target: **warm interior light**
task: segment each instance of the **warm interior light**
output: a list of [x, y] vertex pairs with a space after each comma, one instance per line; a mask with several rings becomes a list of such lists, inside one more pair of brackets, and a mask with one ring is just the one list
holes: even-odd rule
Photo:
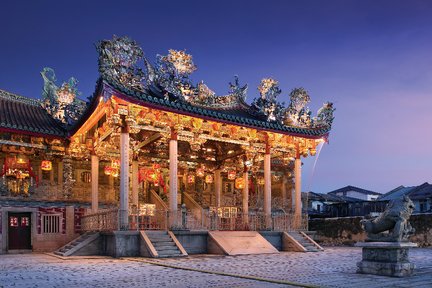
[[236, 171], [234, 170], [232, 170], [228, 172], [228, 179], [230, 180], [234, 180], [236, 176]]
[[213, 175], [209, 174], [207, 176], [206, 174], [205, 182], [209, 184], [213, 183]]
[[41, 169], [44, 171], [48, 171], [52, 170], [52, 162], [48, 160], [43, 160], [41, 163]]
[[202, 168], [198, 168], [196, 171], [196, 176], [199, 177], [204, 177], [204, 169]]
[[235, 181], [235, 188], [238, 189], [243, 189], [244, 187], [244, 179], [242, 178], [237, 178]]

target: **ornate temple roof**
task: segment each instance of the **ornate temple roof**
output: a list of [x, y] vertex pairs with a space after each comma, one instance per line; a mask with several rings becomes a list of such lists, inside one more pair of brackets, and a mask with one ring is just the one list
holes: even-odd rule
[[204, 107], [198, 106], [182, 101], [172, 101], [158, 95], [151, 91], [141, 92], [137, 91], [133, 91], [117, 83], [112, 79], [105, 79], [105, 85], [104, 89], [111, 88], [121, 93], [115, 93], [115, 91], [109, 91], [113, 94], [128, 101], [147, 106], [160, 109], [207, 119], [230, 123], [248, 127], [277, 132], [314, 138], [326, 137], [331, 128], [305, 128], [289, 126], [284, 125], [275, 121], [268, 121], [262, 117], [253, 114], [242, 106], [238, 105], [227, 109], [217, 109], [210, 107]]
[[[229, 94], [221, 96], [217, 95], [202, 82], [195, 85], [188, 77], [196, 68], [192, 61], [192, 56], [183, 51], [169, 50], [169, 54], [165, 56], [157, 55], [156, 63], [152, 65], [144, 56], [142, 49], [132, 40], [127, 37], [118, 38], [114, 36], [114, 40], [105, 40], [98, 43], [97, 48], [99, 55], [99, 71], [102, 79], [99, 83], [104, 90], [128, 101], [141, 105], [207, 119], [230, 123], [284, 134], [296, 135], [308, 138], [327, 138], [332, 126], [334, 108], [332, 103], [325, 103], [315, 118], [311, 116], [311, 112], [306, 106], [311, 99], [303, 88], [295, 88], [290, 94], [290, 102], [288, 108], [276, 100], [281, 91], [276, 80], [269, 78], [263, 79], [258, 89], [261, 97], [254, 99], [251, 105], [246, 103], [247, 85], [241, 86], [236, 75], [234, 83], [229, 83]], [[142, 58], [144, 63], [142, 69], [137, 64]]]
[[[332, 103], [326, 102], [314, 118], [307, 105], [310, 101], [310, 97], [304, 88], [296, 88], [289, 94], [290, 102], [288, 106], [277, 101], [281, 91], [276, 80], [269, 78], [263, 79], [258, 87], [259, 97], [254, 99], [251, 105], [246, 102], [248, 86], [239, 84], [238, 76], [229, 86], [228, 95], [217, 95], [202, 82], [194, 85], [188, 76], [197, 68], [192, 61], [192, 56], [183, 51], [169, 50], [169, 54], [165, 56], [157, 55], [156, 63], [152, 65], [144, 56], [142, 49], [132, 40], [126, 37], [119, 38], [114, 36], [113, 40], [105, 40], [98, 43], [100, 80], [98, 80], [96, 90], [90, 102], [86, 103], [78, 99], [77, 80], [72, 77], [61, 85], [57, 86], [54, 70], [45, 67], [41, 73], [44, 80], [42, 100], [37, 101], [0, 90], [0, 128], [56, 136], [67, 137], [74, 133], [88, 118], [97, 105], [99, 96], [108, 97], [114, 95], [129, 102], [156, 109], [262, 130], [314, 139], [319, 138], [327, 138], [332, 126], [334, 109]], [[138, 60], [143, 60], [142, 69], [137, 65]]]
[[53, 119], [41, 105], [40, 101], [17, 95], [0, 89], [0, 130], [11, 132], [45, 136], [64, 137], [66, 136], [66, 131], [59, 122]]

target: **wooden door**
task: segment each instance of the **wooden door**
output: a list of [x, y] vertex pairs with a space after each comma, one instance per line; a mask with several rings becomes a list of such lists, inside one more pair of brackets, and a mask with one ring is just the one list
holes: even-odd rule
[[8, 216], [8, 250], [21, 249], [31, 249], [31, 213], [9, 213]]

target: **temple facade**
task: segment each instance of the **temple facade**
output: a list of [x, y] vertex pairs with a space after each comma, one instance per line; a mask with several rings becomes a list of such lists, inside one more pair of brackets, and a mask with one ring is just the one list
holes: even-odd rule
[[307, 107], [310, 97], [304, 88], [293, 88], [287, 108], [276, 99], [281, 93], [276, 80], [269, 78], [263, 79], [258, 88], [259, 96], [248, 105], [246, 99], [248, 86], [240, 84], [237, 77], [230, 83], [227, 95], [217, 95], [203, 82], [194, 85], [189, 75], [196, 69], [191, 56], [182, 51], [170, 50], [167, 56], [158, 55], [153, 65], [145, 58], [142, 50], [132, 39], [115, 37], [98, 43], [100, 77], [97, 82], [94, 94], [85, 102], [78, 99], [77, 81], [73, 78], [57, 87], [54, 71], [47, 67], [41, 72], [44, 82], [42, 100], [35, 100], [0, 90], [0, 252], [5, 253], [19, 250], [52, 251], [87, 231], [146, 231], [150, 230], [221, 231], [285, 231], [306, 229], [307, 217], [301, 211], [301, 159], [316, 154], [318, 146], [327, 142], [333, 119], [333, 103], [325, 103], [315, 117]]

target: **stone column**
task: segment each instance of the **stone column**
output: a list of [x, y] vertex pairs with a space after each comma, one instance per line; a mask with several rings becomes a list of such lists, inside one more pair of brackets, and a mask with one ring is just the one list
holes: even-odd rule
[[281, 188], [282, 200], [282, 205], [285, 210], [287, 203], [287, 177], [285, 171], [282, 177], [282, 184]]
[[134, 160], [132, 162], [132, 204], [136, 206], [136, 208], [138, 208], [139, 202], [139, 198], [138, 193], [139, 189], [139, 181], [138, 177], [139, 169], [138, 161]]
[[221, 174], [221, 170], [220, 169], [216, 169], [214, 173], [215, 182], [214, 180], [215, 186], [215, 205], [218, 209], [220, 207], [221, 201], [222, 182]]
[[38, 170], [38, 174], [39, 180], [41, 183], [43, 179], [43, 172], [41, 166], [41, 162], [39, 162], [38, 168], [37, 172]]
[[129, 226], [128, 220], [129, 198], [129, 132], [127, 127], [122, 127], [120, 138], [120, 224], [120, 230], [128, 230]]
[[99, 160], [98, 156], [94, 155], [91, 155], [91, 208], [93, 213], [97, 212], [98, 210], [98, 188], [99, 168]]
[[54, 169], [51, 169], [50, 172], [50, 184], [52, 187], [55, 183], [54, 178]]
[[302, 163], [301, 162], [300, 155], [297, 155], [295, 162], [294, 175], [295, 173], [295, 197], [294, 202], [295, 204], [294, 209], [294, 213], [296, 221], [295, 222], [296, 227], [294, 228], [300, 228], [302, 212], [301, 201], [301, 167]]
[[244, 183], [242, 199], [243, 219], [243, 223], [247, 226], [249, 221], [248, 216], [249, 208], [248, 204], [249, 198], [248, 173], [248, 171], [246, 167], [245, 168], [243, 174], [243, 179]]
[[62, 160], [58, 162], [58, 178], [57, 180], [59, 188], [58, 190], [61, 191], [63, 190], [63, 162]]
[[177, 163], [178, 159], [177, 132], [172, 128], [171, 137], [169, 144], [169, 161], [170, 159], [169, 166], [169, 204], [170, 222], [170, 226], [177, 226], [177, 192], [178, 194]]
[[110, 175], [106, 177], [108, 177], [109, 192], [108, 190], [109, 195], [108, 198], [110, 201], [116, 201], [114, 186], [114, 177]]
[[270, 149], [269, 145], [266, 145], [266, 153], [264, 157], [264, 212], [266, 220], [266, 224], [267, 228], [270, 228], [271, 222], [271, 160]]

